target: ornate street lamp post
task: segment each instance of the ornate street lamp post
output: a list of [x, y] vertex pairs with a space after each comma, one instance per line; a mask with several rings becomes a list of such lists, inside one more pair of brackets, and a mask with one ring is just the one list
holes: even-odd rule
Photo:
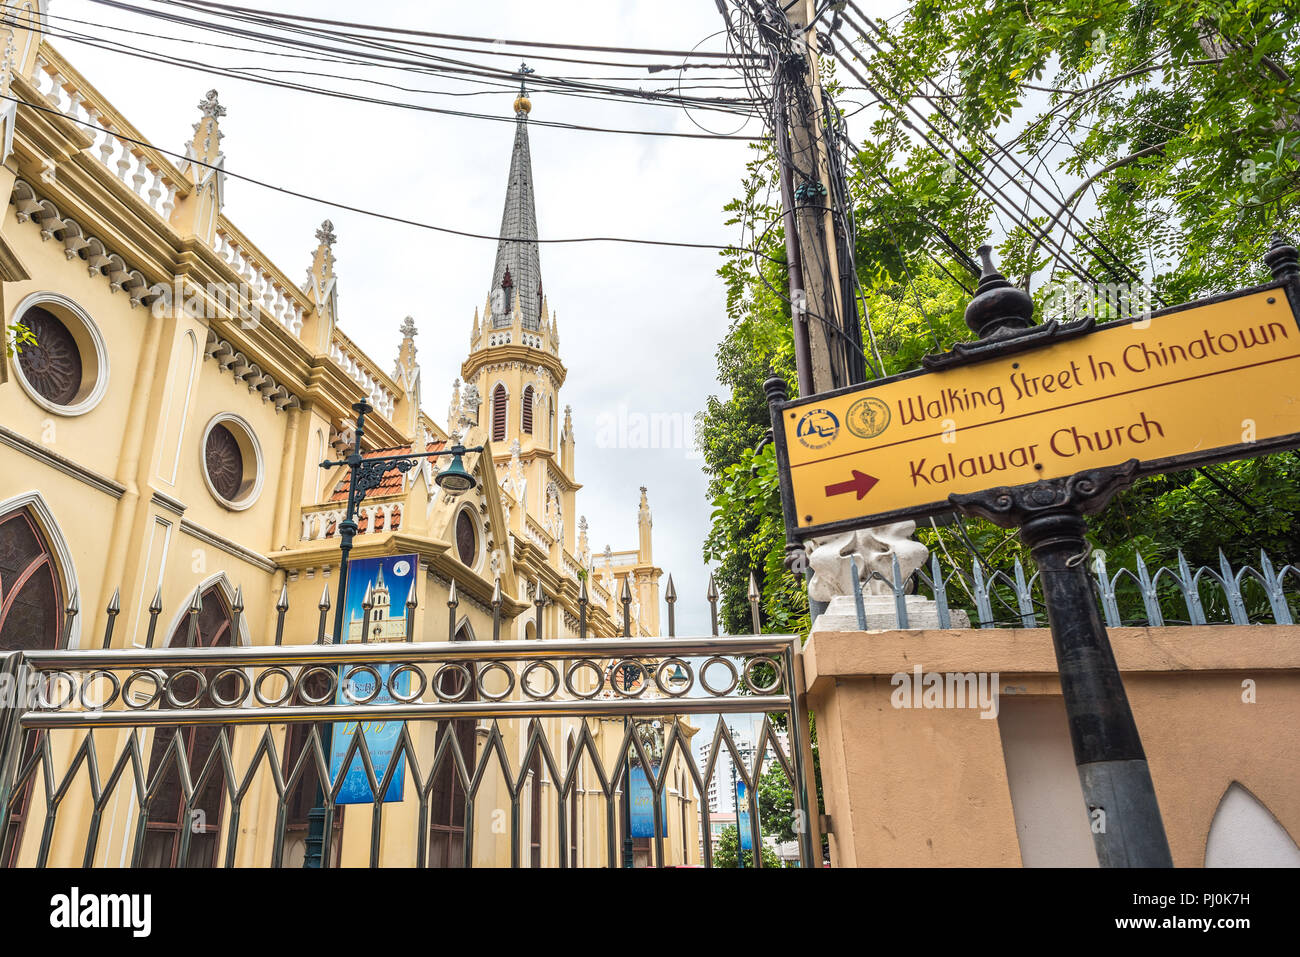
[[[403, 473], [416, 467], [421, 459], [453, 456], [451, 464], [435, 476], [435, 482], [450, 498], [475, 488], [477, 481], [464, 467], [462, 458], [465, 453], [484, 451], [482, 446], [468, 448], [458, 443], [448, 449], [426, 452], [364, 458], [361, 451], [366, 415], [374, 409], [364, 399], [351, 407], [357, 412], [353, 451], [341, 461], [321, 461], [320, 467], [327, 470], [346, 465], [349, 469], [349, 488], [345, 515], [338, 527], [341, 557], [331, 644], [343, 644], [342, 628], [346, 612], [349, 556], [357, 530], [356, 509], [369, 491], [380, 486], [385, 473], [394, 468]], [[318, 784], [315, 802], [309, 813], [304, 868], [319, 868], [321, 864], [325, 816], [323, 791]], [[332, 742], [332, 724], [327, 723], [320, 734], [323, 751], [328, 763]]]

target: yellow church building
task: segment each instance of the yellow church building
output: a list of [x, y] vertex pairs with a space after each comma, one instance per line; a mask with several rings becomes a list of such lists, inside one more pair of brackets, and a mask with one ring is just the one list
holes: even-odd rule
[[[369, 457], [482, 445], [463, 460], [478, 486], [463, 496], [448, 496], [434, 480], [448, 458], [427, 459], [410, 471], [391, 470], [361, 501], [352, 558], [417, 555], [412, 604], [394, 607], [385, 587], [368, 620], [345, 623], [347, 642], [405, 640], [409, 617], [415, 642], [492, 641], [495, 609], [501, 640], [576, 638], [582, 612], [592, 637], [659, 636], [660, 569], [655, 564], [647, 489], [626, 490], [637, 511], [634, 547], [598, 550], [579, 507], [573, 415], [560, 394], [569, 372], [561, 358], [559, 326], [542, 283], [529, 144], [529, 98], [519, 95], [499, 243], [484, 304], [468, 316], [469, 348], [442, 423], [424, 411], [415, 320], [394, 316], [403, 338], [393, 363], [369, 356], [343, 331], [336, 254], [346, 247], [326, 220], [298, 263], [275, 263], [226, 215], [222, 107], [216, 90], [203, 96], [183, 159], [157, 149], [42, 35], [2, 21], [0, 188], [9, 199], [0, 231], [0, 301], [10, 354], [0, 354], [0, 652], [60, 648], [134, 648], [316, 643], [335, 597], [349, 470], [319, 466], [352, 450], [355, 403], [369, 402], [362, 452]], [[102, 811], [93, 865], [211, 866], [224, 860], [223, 795], [215, 784], [198, 804], [205, 818], [184, 845], [181, 791], [169, 783], [158, 795], [138, 842], [135, 800], [122, 788]], [[538, 761], [524, 786], [523, 866], [606, 865], [605, 806], [593, 784], [578, 782], [564, 848], [557, 835], [555, 781]], [[421, 839], [431, 866], [460, 866], [466, 826], [464, 799], [449, 775], [435, 786], [426, 834], [416, 841], [414, 801], [384, 807], [383, 864], [412, 866]], [[698, 863], [699, 799], [681, 767], [668, 768], [666, 862]], [[245, 798], [236, 865], [267, 865], [276, 821], [274, 791]], [[559, 762], [587, 727], [602, 754], [615, 755], [625, 731], [621, 720], [547, 717], [540, 721]], [[74, 787], [61, 807], [48, 863], [80, 864], [91, 800]], [[37, 852], [43, 798], [37, 788], [15, 807], [0, 865], [32, 863]], [[335, 862], [364, 865], [370, 848], [370, 805], [335, 815]], [[489, 746], [492, 721], [463, 719], [423, 729], [416, 745], [432, 753], [439, 734], [454, 734], [469, 761]], [[473, 864], [508, 864], [510, 848], [486, 812], [474, 815]], [[311, 787], [286, 803], [284, 865], [301, 863]], [[306, 725], [271, 725], [286, 776], [304, 747]], [[500, 722], [503, 750], [517, 769], [526, 753], [526, 722]], [[217, 728], [191, 726], [180, 733], [196, 769], [212, 746]], [[253, 754], [262, 729], [230, 726], [236, 768]], [[156, 771], [171, 735], [144, 730], [141, 751]], [[111, 767], [128, 732], [96, 733], [102, 766]], [[43, 17], [44, 4], [24, 3], [25, 16]]]

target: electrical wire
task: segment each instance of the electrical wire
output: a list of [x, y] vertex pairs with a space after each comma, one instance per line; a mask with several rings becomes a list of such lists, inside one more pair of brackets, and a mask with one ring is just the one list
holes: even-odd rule
[[[509, 123], [516, 122], [514, 117], [443, 108], [402, 101], [390, 100], [325, 88], [249, 75], [233, 70], [182, 58], [124, 49], [110, 41], [102, 41], [65, 33], [59, 34], [48, 29], [33, 26], [33, 31], [59, 36], [108, 52], [257, 84], [315, 94], [336, 98], [421, 112]], [[579, 131], [696, 139], [755, 141], [762, 138], [736, 135], [655, 130], [622, 129], [534, 119], [529, 121], [535, 125]]]
[[[153, 150], [160, 154], [208, 169], [214, 170], [226, 176], [283, 194], [321, 204], [332, 208], [441, 233], [496, 242], [509, 242], [551, 244], [567, 244], [609, 242], [672, 247], [748, 252], [732, 245], [610, 236], [597, 236], [562, 238], [529, 238], [482, 234], [419, 221], [321, 197], [277, 185], [178, 153], [161, 148], [149, 142], [114, 131], [112, 135], [119, 140]], [[30, 108], [99, 131], [103, 129], [96, 124], [70, 116], [59, 110], [33, 103], [13, 94], [0, 94], [0, 99], [5, 99]], [[775, 262], [779, 262], [760, 250], [755, 250], [756, 254]]]
[[[248, 14], [273, 17], [280, 20], [290, 20], [378, 32], [489, 44], [541, 48], [663, 56], [694, 56], [704, 58], [725, 58], [729, 55], [721, 53], [574, 44], [489, 38], [452, 34], [310, 17], [303, 15], [279, 12], [272, 13], [258, 9], [201, 0], [182, 2], [178, 0], [157, 0], [169, 6], [220, 10], [229, 14]], [[91, 2], [119, 5], [107, 0], [91, 0]]]

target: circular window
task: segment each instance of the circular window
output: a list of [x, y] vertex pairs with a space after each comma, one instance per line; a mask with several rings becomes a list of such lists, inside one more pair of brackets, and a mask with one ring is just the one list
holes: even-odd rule
[[476, 524], [471, 512], [467, 509], [462, 509], [457, 516], [455, 531], [457, 552], [462, 563], [469, 567], [473, 567], [476, 563], [478, 555], [478, 534]]
[[216, 425], [208, 434], [205, 452], [205, 461], [210, 481], [220, 496], [228, 500], [236, 499], [243, 483], [244, 471], [243, 457], [236, 438], [230, 430], [223, 425]]
[[106, 392], [108, 364], [102, 337], [85, 312], [71, 300], [54, 293], [36, 293], [26, 298], [13, 313], [15, 322], [23, 324], [35, 339], [35, 343], [23, 345], [16, 355], [14, 366], [20, 383], [31, 398], [46, 410], [62, 415], [77, 415], [88, 411], [98, 403]]
[[263, 469], [260, 448], [250, 427], [242, 419], [225, 413], [214, 418], [205, 429], [202, 447], [202, 471], [210, 492], [227, 508], [241, 510], [253, 504], [260, 492], [263, 479]]

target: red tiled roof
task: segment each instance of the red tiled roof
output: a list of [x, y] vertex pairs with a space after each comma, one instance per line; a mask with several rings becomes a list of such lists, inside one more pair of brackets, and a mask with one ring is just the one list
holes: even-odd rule
[[[396, 467], [386, 470], [379, 486], [368, 491], [363, 498], [388, 496], [401, 494], [403, 490], [403, 474]], [[406, 454], [413, 450], [410, 444], [396, 447], [371, 450], [362, 454], [367, 459]], [[350, 472], [345, 471], [341, 481], [330, 498], [330, 502], [346, 502], [350, 486]], [[428, 443], [426, 450], [430, 452], [441, 450], [445, 444], [440, 441]]]

